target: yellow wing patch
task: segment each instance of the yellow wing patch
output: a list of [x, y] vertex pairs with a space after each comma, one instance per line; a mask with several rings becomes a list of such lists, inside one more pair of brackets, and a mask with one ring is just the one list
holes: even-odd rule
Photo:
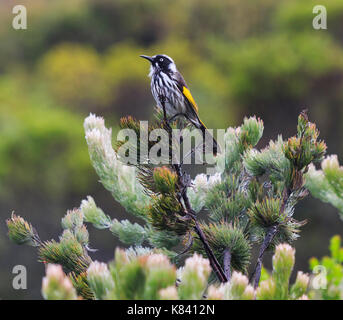
[[183, 87], [183, 93], [188, 100], [191, 104], [195, 110], [196, 112], [197, 114], [198, 112], [198, 107], [188, 88], [187, 89], [184, 85]]

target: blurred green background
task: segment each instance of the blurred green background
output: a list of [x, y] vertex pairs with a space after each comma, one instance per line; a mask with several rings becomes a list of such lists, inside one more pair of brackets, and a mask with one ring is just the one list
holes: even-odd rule
[[[91, 112], [105, 117], [107, 126], [116, 127], [120, 116], [130, 114], [140, 119], [151, 119], [153, 101], [147, 76], [148, 64], [139, 58], [140, 54], [164, 53], [172, 56], [185, 77], [200, 108], [200, 116], [210, 128], [222, 128], [239, 125], [245, 115], [256, 115], [264, 120], [265, 134], [258, 147], [264, 147], [270, 139], [282, 134], [285, 138], [295, 133], [297, 116], [302, 109], [308, 108], [311, 121], [315, 121], [328, 145], [328, 153], [336, 153], [343, 159], [343, 0], [321, 1], [328, 11], [328, 30], [316, 30], [312, 28], [313, 8], [318, 1], [306, 0], [257, 0], [253, 1], [229, 0], [179, 0], [169, 1], [147, 0], [1, 0], [0, 7], [0, 272], [0, 299], [41, 298], [40, 289], [44, 266], [38, 263], [35, 248], [19, 247], [8, 241], [5, 221], [13, 210], [36, 226], [42, 239], [57, 238], [61, 231], [60, 220], [67, 210], [78, 206], [85, 195], [92, 195], [105, 212], [120, 219], [126, 216], [124, 211], [101, 186], [90, 164], [82, 126], [84, 118]], [[308, 258], [326, 254], [330, 236], [337, 233], [342, 235], [343, 225], [335, 209], [309, 196], [296, 210], [296, 219], [309, 219], [296, 244], [296, 268], [308, 271]], [[104, 261], [112, 259], [117, 240], [107, 231], [98, 231], [90, 227], [91, 247], [100, 249], [91, 257]], [[12, 7], [17, 4], [25, 4], [28, 14], [28, 30], [14, 30], [12, 26]], [[28, 272], [28, 290], [13, 290], [12, 285], [12, 268], [18, 264], [26, 265]], [[270, 256], [264, 260], [270, 264]]]

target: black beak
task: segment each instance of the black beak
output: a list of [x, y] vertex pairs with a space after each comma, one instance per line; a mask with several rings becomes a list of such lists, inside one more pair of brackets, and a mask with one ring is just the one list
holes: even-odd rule
[[153, 63], [153, 58], [149, 56], [143, 55], [141, 55], [139, 56], [145, 59], [146, 59], [152, 63]]

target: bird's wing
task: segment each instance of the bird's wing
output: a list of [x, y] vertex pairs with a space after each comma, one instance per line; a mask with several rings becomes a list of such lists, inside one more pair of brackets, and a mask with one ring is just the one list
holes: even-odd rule
[[183, 94], [187, 99], [196, 112], [197, 114], [198, 112], [198, 107], [194, 99], [191, 94], [190, 90], [187, 87], [183, 86], [183, 90], [182, 92]]
[[194, 110], [197, 116], [198, 112], [198, 107], [194, 99], [191, 94], [190, 90], [189, 90], [185, 81], [182, 75], [178, 72], [175, 74], [175, 78], [177, 82], [178, 86], [179, 89], [184, 96], [186, 98], [190, 105]]

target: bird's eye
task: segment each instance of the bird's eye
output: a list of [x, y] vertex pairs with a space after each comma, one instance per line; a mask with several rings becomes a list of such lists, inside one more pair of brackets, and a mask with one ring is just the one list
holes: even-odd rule
[[163, 62], [164, 59], [162, 58], [160, 58], [160, 62]]

